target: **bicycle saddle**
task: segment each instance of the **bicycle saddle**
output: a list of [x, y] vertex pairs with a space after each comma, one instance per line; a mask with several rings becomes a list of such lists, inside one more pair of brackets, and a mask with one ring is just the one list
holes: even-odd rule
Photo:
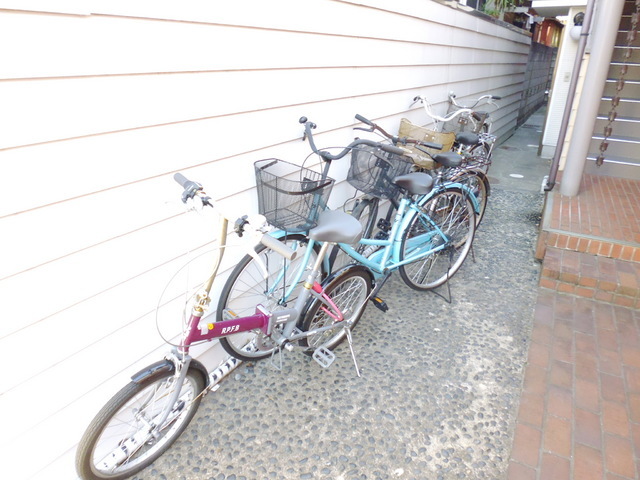
[[394, 184], [407, 191], [411, 194], [423, 195], [431, 191], [433, 184], [433, 179], [429, 174], [417, 172], [411, 173], [399, 176], [394, 179]]
[[478, 121], [483, 121], [489, 117], [489, 112], [483, 111], [474, 111], [472, 114], [473, 117]]
[[353, 244], [357, 243], [362, 237], [362, 226], [358, 220], [352, 216], [340, 210], [327, 210], [320, 213], [316, 227], [309, 231], [309, 238], [321, 242]]
[[447, 152], [432, 156], [433, 160], [437, 163], [445, 167], [451, 168], [452, 167], [457, 167], [461, 165], [462, 161], [462, 157], [458, 154], [454, 152]]
[[470, 132], [462, 132], [457, 134], [456, 135], [456, 141], [461, 144], [466, 145], [474, 145], [478, 143], [479, 141], [479, 137], [477, 134]]

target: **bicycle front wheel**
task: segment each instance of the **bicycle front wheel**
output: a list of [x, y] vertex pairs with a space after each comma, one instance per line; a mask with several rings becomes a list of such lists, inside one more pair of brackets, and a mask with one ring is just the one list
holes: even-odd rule
[[[359, 220], [363, 228], [362, 238], [372, 238], [374, 233], [377, 220], [379, 199], [374, 197], [365, 197], [357, 200], [350, 214], [354, 217]], [[336, 272], [347, 265], [355, 263], [355, 260], [343, 251], [338, 245], [334, 245], [331, 249], [329, 256], [331, 268], [331, 272]], [[353, 246], [357, 252], [361, 253], [366, 249], [366, 245], [358, 244]]]
[[434, 252], [398, 268], [401, 277], [408, 286], [416, 290], [428, 290], [441, 286], [458, 271], [470, 250], [475, 232], [475, 216], [472, 203], [467, 193], [458, 188], [449, 188], [437, 193], [426, 201], [415, 214], [402, 234], [400, 256], [401, 262], [431, 250]]
[[302, 339], [300, 345], [308, 348], [304, 352], [310, 355], [321, 346], [331, 350], [340, 344], [346, 336], [345, 327], [353, 330], [362, 315], [366, 306], [364, 305], [373, 287], [372, 275], [365, 267], [358, 265], [352, 265], [345, 268], [331, 277], [327, 279], [324, 290], [343, 315], [343, 319], [340, 321], [334, 317], [334, 313], [329, 309], [318, 299], [312, 300], [309, 305], [303, 318], [299, 323], [298, 328], [304, 332], [312, 331], [320, 328], [327, 327], [340, 323], [345, 328], [335, 328], [322, 332], [316, 333]]
[[[79, 444], [76, 456], [76, 469], [81, 478], [85, 480], [119, 480], [127, 478], [146, 467], [163, 454], [185, 429], [195, 414], [201, 399], [200, 394], [205, 387], [205, 380], [199, 371], [189, 369], [175, 405], [167, 405], [168, 400], [177, 387], [175, 373], [168, 371], [156, 378], [140, 383], [131, 382], [116, 394], [101, 410], [88, 427]], [[167, 408], [170, 412], [163, 425], [157, 425]]]
[[[309, 261], [305, 262], [308, 245], [308, 239], [302, 234], [293, 234], [280, 239], [284, 243], [298, 253], [293, 262], [263, 245], [256, 246], [256, 252], [263, 261], [268, 273], [266, 278], [258, 262], [250, 255], [245, 255], [231, 273], [221, 292], [216, 313], [216, 321], [253, 315], [257, 305], [261, 305], [271, 312], [280, 310], [295, 302], [306, 276], [305, 271], [307, 267], [311, 268], [319, 252], [317, 243], [309, 254]], [[220, 339], [220, 343], [227, 353], [243, 361], [257, 360], [270, 356], [277, 346], [274, 342], [258, 329], [254, 331], [235, 334]]]

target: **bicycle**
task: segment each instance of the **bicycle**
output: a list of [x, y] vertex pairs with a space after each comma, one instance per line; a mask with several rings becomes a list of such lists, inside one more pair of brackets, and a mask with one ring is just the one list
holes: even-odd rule
[[[335, 155], [316, 148], [311, 130], [316, 126], [304, 117], [299, 120], [305, 125], [305, 139], [309, 140], [312, 150], [327, 162], [345, 157], [349, 152], [356, 152], [351, 161], [359, 157], [364, 167], [360, 171], [370, 180], [364, 182], [374, 189], [387, 184], [398, 189], [401, 195], [395, 215], [382, 238], [361, 238], [357, 244], [351, 245], [339, 241], [338, 246], [352, 261], [365, 266], [374, 274], [376, 285], [371, 297], [375, 306], [386, 312], [387, 306], [377, 295], [391, 273], [397, 269], [403, 281], [410, 287], [417, 290], [431, 290], [444, 284], [459, 270], [471, 247], [475, 230], [475, 214], [471, 196], [461, 185], [443, 185], [433, 188], [433, 180], [428, 174], [412, 172], [388, 179], [388, 172], [404, 168], [393, 165], [397, 162], [411, 166], [411, 162], [400, 157], [403, 149], [359, 138]], [[245, 256], [230, 275], [222, 291], [217, 315], [218, 321], [245, 314], [249, 304], [258, 300], [271, 306], [286, 309], [289, 303], [295, 300], [303, 273], [317, 257], [317, 244], [299, 232], [293, 233], [276, 224], [281, 229], [270, 234], [301, 253], [297, 263], [269, 265], [269, 275], [265, 280], [258, 274], [259, 268], [252, 256]], [[268, 356], [274, 346], [263, 340], [261, 332], [255, 332], [253, 339], [229, 336], [223, 346], [230, 355], [243, 360]], [[256, 252], [267, 260], [274, 257], [270, 249], [258, 246]], [[259, 350], [246, 353], [243, 349], [248, 341], [261, 346]], [[257, 162], [257, 182], [263, 182], [262, 162]], [[326, 272], [331, 272], [331, 264], [327, 259], [324, 268]], [[369, 214], [370, 221], [375, 221], [375, 215]], [[323, 174], [326, 179], [326, 166]]]
[[491, 164], [491, 155], [497, 138], [491, 132], [492, 120], [488, 112], [474, 110], [478, 105], [488, 104], [498, 107], [494, 100], [500, 100], [502, 97], [491, 95], [484, 95], [480, 97], [470, 106], [463, 106], [458, 104], [454, 93], [450, 92], [448, 96], [449, 107], [445, 117], [435, 114], [429, 101], [426, 97], [421, 95], [414, 97], [413, 103], [421, 102], [426, 113], [433, 120], [436, 132], [451, 132], [455, 134], [455, 145], [454, 150], [465, 158], [467, 167], [476, 169], [487, 173]]
[[[365, 198], [389, 199], [396, 212], [394, 222], [377, 222], [381, 234], [373, 238], [364, 236], [358, 244], [370, 247], [364, 253], [355, 246], [340, 245], [341, 249], [353, 259], [366, 265], [375, 273], [391, 272], [397, 269], [404, 282], [411, 288], [418, 290], [431, 290], [447, 282], [460, 267], [471, 247], [475, 233], [475, 219], [479, 208], [475, 196], [462, 184], [446, 182], [434, 183], [434, 179], [428, 174], [413, 171], [413, 162], [405, 155], [410, 152], [401, 146], [397, 152], [384, 144], [372, 145], [362, 139], [357, 139], [334, 156], [316, 147], [312, 132], [317, 126], [304, 116], [299, 121], [306, 127], [303, 139], [307, 139], [313, 152], [323, 158], [338, 159], [351, 152], [351, 165], [347, 179], [352, 186], [365, 194]], [[454, 262], [450, 262], [435, 278], [431, 276], [445, 248], [429, 249], [430, 243], [443, 241], [449, 254], [458, 256]], [[461, 163], [461, 156], [447, 151], [439, 157], [445, 162]], [[401, 238], [400, 249], [408, 248], [407, 252], [397, 253], [392, 243]], [[441, 145], [430, 142], [417, 142], [432, 149], [441, 149]], [[425, 228], [430, 234], [418, 235], [415, 229]], [[375, 215], [369, 214], [368, 225], [375, 221]], [[456, 232], [456, 236], [447, 237], [444, 231]], [[415, 235], [410, 242], [406, 241], [409, 235]], [[464, 226], [468, 223], [474, 224], [471, 228]], [[362, 115], [356, 115], [356, 119], [363, 119]], [[412, 139], [405, 139], [405, 143], [411, 143]], [[359, 147], [365, 141], [365, 148]], [[407, 253], [412, 249], [413, 255]]]
[[[433, 138], [429, 131], [420, 127], [412, 130], [415, 135], [423, 138], [411, 138], [404, 136], [394, 136], [375, 123], [359, 114], [355, 118], [370, 128], [355, 127], [358, 129], [379, 134], [396, 145], [413, 146], [412, 152], [407, 155], [417, 164], [419, 171], [425, 171], [433, 177], [435, 185], [459, 184], [465, 187], [467, 191], [471, 193], [475, 199], [474, 208], [476, 215], [476, 229], [483, 218], [490, 192], [490, 183], [484, 172], [469, 167], [460, 155], [450, 152], [434, 153], [434, 143], [423, 140], [424, 137]], [[431, 161], [428, 169], [420, 166], [421, 162], [415, 159], [420, 156], [427, 155]]]
[[[228, 218], [222, 215], [218, 250], [211, 275], [191, 298], [191, 311], [179, 341], [163, 359], [142, 369], [131, 377], [131, 382], [110, 399], [90, 423], [80, 441], [76, 456], [77, 473], [85, 480], [119, 480], [129, 477], [149, 465], [165, 452], [185, 429], [195, 414], [204, 395], [218, 388], [220, 381], [239, 361], [232, 357], [210, 373], [201, 362], [190, 356], [190, 348], [203, 342], [258, 331], [275, 346], [273, 351], [300, 349], [326, 368], [336, 359], [332, 350], [347, 338], [356, 373], [361, 375], [354, 352], [351, 332], [362, 315], [375, 284], [374, 275], [363, 265], [350, 265], [323, 279], [320, 265], [333, 242], [356, 243], [362, 235], [360, 222], [343, 212], [321, 212], [316, 221], [310, 222], [309, 241], [322, 243], [318, 257], [309, 271], [293, 306], [275, 313], [256, 303], [250, 315], [212, 323], [206, 316], [211, 300], [209, 295], [225, 250]], [[236, 232], [256, 234], [262, 245], [286, 258], [294, 259], [297, 253], [267, 233], [263, 216], [244, 218], [235, 224]], [[213, 207], [214, 203], [199, 184], [177, 173], [174, 177], [183, 188], [182, 202], [199, 201], [205, 206]], [[244, 350], [259, 349], [258, 345], [247, 343]]]
[[[489, 112], [484, 110], [477, 110], [478, 107], [484, 105], [490, 105], [496, 109], [500, 106], [493, 100], [501, 100], [503, 97], [489, 94], [483, 95], [476, 99], [472, 104], [467, 106], [457, 103], [455, 92], [449, 92], [448, 97], [448, 101], [449, 105], [447, 115], [454, 113], [460, 112], [456, 120], [457, 128], [461, 132], [467, 130], [477, 134], [485, 133], [486, 134], [491, 134], [492, 124], [492, 119]], [[450, 128], [443, 127], [446, 130], [455, 130], [455, 126], [452, 124]]]

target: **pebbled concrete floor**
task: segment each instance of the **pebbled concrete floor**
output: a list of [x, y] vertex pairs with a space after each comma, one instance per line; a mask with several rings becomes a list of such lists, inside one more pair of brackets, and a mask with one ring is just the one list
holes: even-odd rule
[[542, 114], [538, 113], [495, 151], [490, 177], [493, 188], [485, 216], [474, 241], [474, 253], [450, 282], [452, 298], [450, 305], [437, 294], [412, 291], [395, 275], [380, 293], [391, 308], [385, 315], [370, 305], [354, 332], [354, 344], [363, 377], [357, 378], [346, 342], [336, 350], [337, 361], [327, 370], [297, 352], [286, 354], [283, 371], [278, 373], [269, 360], [239, 366], [221, 385], [219, 390], [205, 397], [197, 415], [180, 439], [153, 465], [133, 478], [141, 480], [163, 479], [180, 480], [326, 479], [341, 480], [388, 479], [506, 479], [529, 342], [540, 267], [533, 255], [542, 204], [540, 188], [549, 163], [536, 157]]

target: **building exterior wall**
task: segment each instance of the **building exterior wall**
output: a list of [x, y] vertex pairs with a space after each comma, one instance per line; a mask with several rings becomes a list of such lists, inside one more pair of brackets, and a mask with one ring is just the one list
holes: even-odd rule
[[[541, 142], [541, 151], [540, 153], [543, 158], [552, 158], [556, 148], [557, 142], [568, 94], [576, 56], [579, 43], [568, 34], [572, 25], [568, 25], [564, 30], [561, 39], [561, 45], [558, 54], [552, 87], [547, 111], [546, 124]], [[584, 12], [584, 7], [572, 7], [569, 11], [569, 18], [573, 18], [578, 12]], [[578, 104], [573, 104], [574, 111]], [[570, 138], [569, 134], [566, 138]]]
[[525, 78], [523, 96], [518, 120], [518, 124], [524, 123], [530, 116], [533, 113], [546, 103], [556, 62], [557, 48], [534, 42], [531, 45]]
[[[0, 161], [2, 165], [0, 219], [2, 238], [0, 269], [0, 346], [9, 362], [0, 378], [0, 409], [7, 414], [1, 449], [9, 461], [7, 478], [72, 478], [75, 445], [94, 413], [141, 367], [160, 358], [166, 349], [155, 329], [154, 314], [160, 292], [173, 273], [190, 257], [207, 250], [215, 236], [214, 219], [184, 214], [172, 176], [177, 170], [209, 187], [207, 192], [239, 215], [257, 210], [253, 161], [274, 157], [301, 164], [310, 152], [297, 119], [304, 114], [317, 124], [317, 145], [346, 145], [352, 138], [355, 113], [374, 119], [390, 131], [396, 131], [402, 117], [427, 125], [426, 113], [410, 102], [415, 95], [426, 94], [443, 113], [447, 92], [454, 90], [461, 100], [491, 93], [503, 96], [500, 110], [494, 114], [494, 131], [505, 136], [515, 127], [522, 92], [530, 35], [431, 0], [382, 1], [294, 0], [213, 2], [209, 1], [109, 0], [0, 1], [0, 40], [11, 48], [0, 49]], [[336, 208], [355, 193], [345, 181], [348, 162], [335, 162], [330, 173], [338, 180], [330, 203]], [[216, 344], [199, 350], [202, 360], [211, 367], [222, 357]], [[243, 250], [229, 252], [221, 272], [226, 275]]]

